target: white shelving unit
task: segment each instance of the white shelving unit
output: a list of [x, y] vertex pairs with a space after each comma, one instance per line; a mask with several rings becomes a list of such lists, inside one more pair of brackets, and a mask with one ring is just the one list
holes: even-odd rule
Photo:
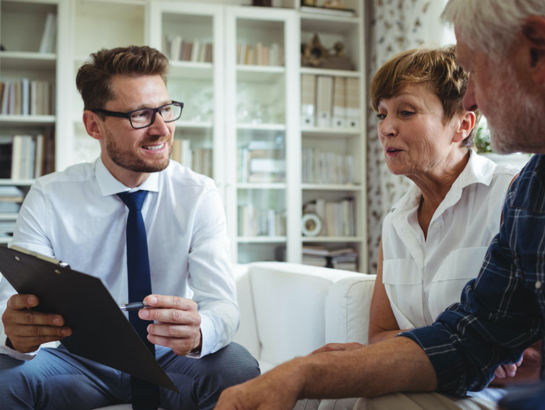
[[[8, 49], [0, 54], [0, 72], [2, 79], [25, 76], [50, 79], [56, 82], [56, 116], [0, 116], [0, 129], [13, 131], [54, 127], [56, 132], [56, 170], [62, 170], [74, 163], [94, 161], [100, 152], [99, 143], [87, 135], [81, 121], [83, 104], [75, 86], [76, 71], [98, 49], [134, 45], [148, 45], [162, 50], [164, 35], [214, 44], [212, 62], [172, 61], [167, 84], [171, 98], [185, 103], [184, 111], [177, 125], [175, 139], [189, 139], [192, 148], [212, 149], [213, 170], [210, 176], [214, 179], [224, 200], [234, 263], [278, 259], [301, 263], [303, 246], [317, 244], [333, 248], [349, 246], [356, 248], [360, 255], [360, 270], [366, 266], [365, 113], [364, 9], [362, 0], [346, 0], [347, 6], [356, 10], [356, 17], [341, 17], [300, 13], [299, 0], [274, 0], [275, 8], [247, 7], [248, 0], [201, 1], [119, 0], [1, 0], [1, 41]], [[301, 77], [307, 75], [340, 77], [358, 80], [361, 111], [359, 128], [302, 127], [300, 119]], [[337, 201], [352, 196], [356, 204], [356, 237], [304, 237], [300, 234], [303, 203], [320, 198], [330, 201]], [[302, 151], [308, 147], [354, 157], [356, 180], [354, 184], [328, 184], [302, 183]], [[241, 151], [255, 141], [278, 145], [281, 160], [285, 160], [285, 176], [282, 180], [251, 182], [242, 178]], [[337, 40], [342, 42], [356, 69], [349, 71], [300, 67], [300, 45], [317, 32], [323, 44], [330, 49]], [[256, 209], [270, 209], [282, 216], [273, 232], [250, 235], [240, 231], [240, 206], [250, 205]], [[283, 49], [284, 65], [240, 65], [237, 59], [237, 42], [255, 46], [258, 41], [266, 47], [276, 43]], [[51, 11], [57, 15], [58, 42], [55, 53], [41, 54], [37, 52], [46, 16]], [[16, 181], [16, 185], [28, 188], [34, 181]], [[0, 180], [0, 185], [15, 185], [13, 180]]]

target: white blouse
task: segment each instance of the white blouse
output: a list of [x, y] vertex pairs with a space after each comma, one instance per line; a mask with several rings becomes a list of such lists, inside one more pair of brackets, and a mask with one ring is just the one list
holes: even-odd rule
[[498, 165], [472, 151], [468, 163], [453, 185], [431, 219], [426, 240], [418, 221], [417, 213], [422, 192], [415, 186], [395, 205], [384, 220], [382, 241], [383, 247], [383, 282], [395, 316], [400, 329], [409, 329], [432, 324], [436, 317], [452, 304], [460, 300], [463, 287], [471, 279], [477, 277], [490, 242], [499, 231], [502, 209], [507, 190], [514, 176], [519, 172], [519, 168], [505, 165]]

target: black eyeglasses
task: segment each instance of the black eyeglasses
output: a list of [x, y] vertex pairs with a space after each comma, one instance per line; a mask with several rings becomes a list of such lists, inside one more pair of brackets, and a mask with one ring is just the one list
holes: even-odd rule
[[90, 111], [103, 114], [109, 116], [129, 119], [131, 126], [135, 129], [139, 129], [149, 127], [154, 123], [156, 114], [159, 113], [163, 119], [164, 122], [172, 122], [178, 120], [181, 116], [184, 105], [185, 103], [173, 101], [174, 102], [155, 108], [147, 108], [130, 111], [125, 113], [109, 111], [101, 109], [91, 109]]

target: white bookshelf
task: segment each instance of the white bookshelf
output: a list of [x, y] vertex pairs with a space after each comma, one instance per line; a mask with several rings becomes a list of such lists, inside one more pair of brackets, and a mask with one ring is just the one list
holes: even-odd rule
[[[300, 0], [273, 0], [274, 8], [248, 7], [248, 0], [199, 1], [121, 0], [1, 0], [2, 35], [20, 25], [17, 45], [0, 54], [0, 75], [36, 73], [41, 78], [48, 76], [56, 81], [56, 116], [0, 117], [0, 129], [20, 130], [54, 126], [56, 133], [56, 170], [62, 170], [74, 163], [93, 161], [100, 153], [99, 144], [87, 135], [81, 121], [83, 104], [75, 86], [76, 72], [92, 53], [104, 48], [146, 44], [159, 49], [163, 48], [163, 35], [179, 36], [189, 41], [197, 40], [213, 44], [213, 62], [171, 61], [168, 85], [170, 97], [185, 104], [182, 117], [176, 124], [176, 139], [189, 139], [192, 148], [213, 149], [213, 177], [225, 203], [233, 261], [242, 263], [258, 260], [273, 260], [284, 254], [287, 262], [301, 262], [302, 245], [317, 243], [335, 248], [349, 245], [357, 248], [360, 255], [360, 269], [366, 265], [365, 112], [365, 72], [363, 26], [363, 0], [346, 0], [347, 6], [356, 10], [357, 17], [341, 17], [300, 13]], [[350, 78], [359, 80], [361, 113], [360, 128], [302, 127], [300, 120], [300, 79], [302, 74]], [[328, 237], [306, 238], [301, 235], [302, 206], [307, 201], [318, 198], [334, 201], [353, 196], [357, 207], [356, 237]], [[355, 184], [302, 184], [302, 151], [306, 146], [345, 155], [354, 155], [358, 177]], [[243, 182], [240, 178], [240, 150], [252, 141], [277, 142], [286, 164], [285, 180], [277, 182]], [[331, 47], [335, 41], [343, 41], [355, 67], [353, 71], [333, 70], [300, 66], [300, 44], [317, 32], [325, 47]], [[275, 210], [285, 216], [285, 234], [251, 236], [239, 234], [239, 207], [246, 204]], [[284, 66], [267, 66], [239, 64], [236, 58], [238, 41], [250, 44], [280, 44], [284, 53]], [[58, 38], [56, 53], [37, 54], [45, 16], [53, 10], [57, 14]], [[0, 185], [30, 186], [34, 181], [0, 181]], [[255, 114], [244, 116], [238, 110], [242, 102], [247, 102], [246, 110]], [[7, 12], [10, 23], [4, 25]], [[278, 252], [284, 246], [287, 252]]]

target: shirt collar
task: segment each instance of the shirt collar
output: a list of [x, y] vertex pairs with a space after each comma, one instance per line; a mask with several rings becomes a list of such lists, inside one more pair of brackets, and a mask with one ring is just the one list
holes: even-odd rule
[[159, 172], [150, 173], [149, 177], [137, 188], [129, 188], [115, 178], [106, 167], [103, 163], [99, 155], [95, 163], [95, 175], [101, 192], [103, 196], [108, 196], [123, 192], [139, 190], [144, 190], [154, 192], [159, 192]]

